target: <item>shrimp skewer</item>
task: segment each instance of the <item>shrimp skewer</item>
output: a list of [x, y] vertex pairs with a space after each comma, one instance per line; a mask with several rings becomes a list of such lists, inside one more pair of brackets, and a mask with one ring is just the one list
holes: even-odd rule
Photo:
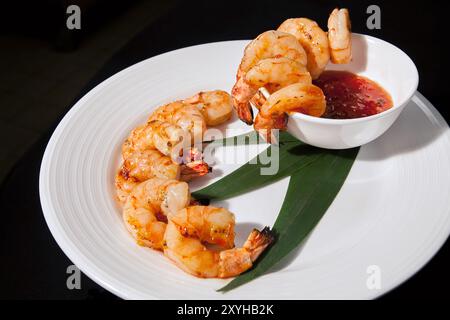
[[182, 151], [186, 144], [190, 145], [185, 131], [176, 125], [157, 120], [154, 120], [140, 126], [133, 130], [122, 146], [122, 155], [124, 159], [127, 159], [130, 155], [136, 151], [141, 151], [149, 149], [157, 149], [163, 154], [171, 157], [174, 161], [179, 162]]
[[283, 88], [272, 94], [262, 106], [255, 120], [254, 128], [265, 138], [267, 142], [271, 143], [271, 129], [285, 130], [287, 123], [288, 117], [287, 113], [298, 112], [314, 116], [319, 117], [325, 112], [326, 104], [325, 96], [320, 88], [311, 84], [296, 83]]
[[191, 144], [200, 143], [203, 139], [203, 135], [206, 130], [206, 123], [204, 118], [199, 109], [192, 105], [184, 103], [181, 101], [177, 101], [161, 106], [155, 110], [149, 118], [148, 122], [154, 121], [154, 120], [166, 122], [177, 126], [189, 134], [185, 135], [190, 136], [190, 140]]
[[269, 88], [269, 91], [273, 92], [283, 87], [297, 82], [310, 83], [312, 82], [311, 77], [305, 66], [297, 61], [284, 57], [280, 57], [276, 58], [269, 58], [261, 60], [241, 77], [236, 83], [232, 90], [234, 101], [234, 103], [238, 110], [245, 110], [249, 104], [250, 101], [258, 91], [258, 89], [264, 87]]
[[[237, 82], [253, 67], [262, 59], [280, 57], [288, 58], [297, 62], [305, 66], [307, 62], [307, 57], [304, 49], [293, 35], [279, 31], [270, 30], [263, 33], [247, 45], [244, 51], [244, 55], [239, 66], [237, 74]], [[234, 101], [234, 106], [240, 119], [249, 125], [253, 123], [253, 115], [251, 107], [249, 104], [241, 103], [235, 96], [238, 92], [239, 89], [233, 89], [232, 93]], [[238, 84], [234, 86], [240, 89], [241, 85]]]
[[166, 229], [167, 217], [188, 205], [190, 201], [190, 195], [187, 183], [169, 179], [152, 178], [136, 186], [127, 198], [123, 208], [123, 218], [127, 228], [136, 240], [139, 245], [150, 247], [155, 249], [162, 250], [164, 234]]
[[[192, 206], [181, 210], [177, 214], [170, 216], [164, 238], [164, 254], [183, 270], [198, 277], [209, 278], [225, 278], [235, 276], [249, 269], [260, 255], [272, 242], [274, 237], [271, 231], [266, 227], [263, 231], [253, 230], [242, 248], [234, 248], [234, 230], [235, 222], [234, 215], [226, 209], [201, 206]], [[208, 248], [203, 243], [215, 244], [224, 250], [216, 251]]]
[[261, 34], [247, 45], [244, 51], [244, 55], [238, 68], [237, 78], [239, 78], [243, 75], [258, 62], [263, 59], [277, 57], [285, 57], [297, 61], [303, 65], [307, 65], [307, 56], [304, 49], [293, 35], [280, 31], [270, 30]]
[[233, 106], [231, 96], [227, 92], [220, 90], [216, 90], [212, 91], [200, 92], [193, 96], [182, 101], [185, 103], [193, 105], [200, 111], [206, 121], [206, 125], [211, 126], [215, 126], [223, 123], [227, 121], [231, 118], [232, 114]]
[[196, 161], [202, 157], [193, 147], [192, 148], [188, 133], [176, 125], [158, 120], [152, 120], [146, 124], [138, 127], [132, 131], [130, 135], [125, 141], [122, 147], [122, 155], [124, 160], [128, 159], [133, 153], [140, 152], [147, 150], [156, 149], [164, 155], [169, 156], [175, 163], [187, 163], [192, 153], [197, 153]]
[[330, 59], [330, 55], [329, 44], [327, 35], [319, 26], [315, 21], [305, 18], [292, 18], [284, 21], [277, 30], [292, 34], [299, 42], [306, 51], [307, 59], [307, 68], [313, 79], [317, 79], [324, 70]]
[[331, 57], [331, 61], [336, 64], [345, 64], [350, 62], [352, 57], [351, 30], [351, 24], [348, 10], [335, 8], [330, 15], [328, 21], [328, 36], [330, 48]]
[[206, 175], [211, 170], [207, 163], [202, 160], [202, 157], [196, 149], [190, 149], [191, 156], [185, 159], [186, 163], [180, 164], [173, 162], [170, 157], [165, 156], [155, 149], [149, 149], [142, 151], [136, 151], [129, 156], [123, 163], [116, 176], [115, 184], [116, 186], [117, 198], [122, 205], [130, 193], [139, 183], [154, 177], [164, 179], [172, 179], [184, 181], [188, 181], [194, 178]]
[[180, 166], [171, 160], [170, 157], [165, 156], [155, 149], [148, 149], [141, 151], [136, 151], [130, 154], [124, 161], [116, 176], [115, 184], [116, 184], [117, 195], [119, 202], [123, 204], [130, 193], [139, 183], [153, 177], [168, 179], [180, 179]]

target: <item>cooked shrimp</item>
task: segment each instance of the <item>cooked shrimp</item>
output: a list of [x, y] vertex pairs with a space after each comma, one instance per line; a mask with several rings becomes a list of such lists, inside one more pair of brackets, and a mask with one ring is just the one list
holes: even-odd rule
[[271, 92], [276, 91], [283, 87], [297, 82], [308, 83], [312, 82], [310, 74], [304, 65], [301, 64], [297, 61], [284, 57], [278, 57], [274, 58], [269, 58], [261, 60], [245, 74], [244, 78], [246, 83], [256, 90], [264, 86], [269, 86]]
[[197, 142], [198, 143], [202, 141], [203, 135], [206, 130], [206, 123], [201, 112], [195, 106], [178, 101], [176, 101], [162, 106], [156, 109], [149, 118], [149, 122], [156, 120], [167, 122], [178, 126], [190, 134], [191, 139], [191, 143]]
[[139, 245], [151, 247], [157, 249], [163, 249], [163, 240], [166, 227], [167, 216], [175, 213], [189, 204], [190, 200], [190, 195], [187, 183], [174, 180], [153, 178], [143, 182], [136, 186], [126, 200], [123, 210], [123, 218], [127, 228], [136, 240]]
[[254, 128], [269, 142], [271, 142], [271, 129], [285, 130], [288, 118], [286, 113], [298, 112], [314, 116], [319, 117], [325, 112], [326, 104], [325, 96], [320, 88], [311, 84], [296, 83], [281, 89], [270, 96], [261, 108], [255, 120]]
[[249, 101], [257, 92], [259, 88], [264, 87], [268, 88], [271, 93], [285, 86], [298, 82], [307, 83], [311, 83], [311, 77], [305, 66], [297, 61], [284, 57], [278, 57], [276, 58], [269, 58], [261, 60], [244, 74], [236, 83], [232, 90], [234, 104], [238, 110], [244, 110], [249, 107]]
[[180, 175], [180, 169], [178, 164], [173, 162], [170, 157], [164, 155], [156, 149], [146, 149], [148, 150], [138, 151], [132, 154], [127, 158], [125, 160], [122, 167], [122, 175], [126, 177], [132, 176], [141, 181], [148, 179], [151, 177], [170, 179], [179, 179]]
[[238, 78], [244, 74], [258, 62], [263, 59], [277, 57], [285, 57], [297, 61], [303, 65], [307, 65], [307, 57], [304, 49], [293, 35], [280, 31], [270, 30], [261, 34], [247, 45], [244, 51], [244, 55], [239, 66], [238, 73]]
[[[234, 229], [235, 223], [234, 214], [223, 208], [216, 208], [209, 206], [193, 206], [180, 210], [177, 214], [170, 216], [164, 237], [164, 253], [182, 269], [187, 272], [196, 276], [206, 278], [225, 278], [235, 276], [249, 269], [259, 256], [274, 239], [272, 232], [267, 227], [263, 231], [253, 230], [242, 248], [234, 248]], [[208, 248], [203, 243], [215, 245], [224, 250], [219, 251]]]
[[117, 196], [120, 203], [124, 203], [129, 194], [139, 183], [154, 177], [165, 179], [172, 179], [185, 181], [189, 181], [194, 178], [203, 176], [212, 171], [207, 163], [203, 161], [203, 155], [195, 148], [191, 148], [183, 160], [182, 164], [175, 163], [170, 157], [165, 156], [155, 149], [149, 149], [142, 151], [136, 151], [130, 155], [123, 163], [116, 176], [116, 184]]
[[172, 161], [170, 157], [165, 156], [155, 149], [146, 149], [148, 150], [136, 151], [130, 154], [124, 161], [116, 176], [116, 186], [118, 199], [122, 204], [126, 199], [126, 198], [136, 185], [140, 182], [144, 181], [153, 177], [168, 179], [174, 179], [178, 180], [180, 177], [180, 165]]
[[[237, 82], [254, 66], [262, 59], [280, 57], [289, 58], [298, 62], [302, 65], [307, 65], [307, 57], [304, 49], [293, 35], [279, 31], [270, 30], [261, 34], [247, 45], [244, 51], [244, 55], [239, 66], [237, 74]], [[240, 119], [248, 124], [253, 124], [253, 116], [251, 107], [247, 104], [234, 105]], [[233, 97], [236, 93], [236, 92], [232, 93]]]
[[317, 79], [324, 70], [330, 59], [330, 55], [329, 44], [327, 35], [319, 26], [315, 21], [305, 18], [292, 18], [284, 21], [277, 30], [289, 33], [296, 37], [306, 52], [307, 58], [307, 68], [313, 79]]
[[203, 116], [208, 126], [213, 126], [221, 124], [225, 122], [231, 118], [233, 108], [231, 96], [227, 92], [220, 90], [216, 90], [212, 91], [200, 92], [193, 96], [187, 99], [183, 100], [184, 103], [193, 104], [199, 109]]
[[189, 140], [185, 131], [178, 126], [165, 122], [157, 120], [149, 122], [134, 129], [122, 146], [122, 153], [124, 160], [131, 156], [130, 155], [136, 151], [142, 151], [150, 149], [158, 149], [163, 154], [171, 157], [175, 162], [180, 162], [180, 156], [184, 148], [186, 148], [186, 144], [190, 144]]
[[130, 177], [124, 177], [122, 174], [122, 170], [120, 169], [116, 175], [115, 180], [116, 194], [116, 198], [121, 205], [123, 205], [134, 188], [141, 182], [134, 178]]
[[351, 29], [351, 24], [348, 9], [341, 9], [335, 8], [332, 12], [329, 17], [328, 22], [328, 36], [330, 48], [331, 56], [331, 61], [337, 64], [341, 64], [350, 63], [352, 56]]

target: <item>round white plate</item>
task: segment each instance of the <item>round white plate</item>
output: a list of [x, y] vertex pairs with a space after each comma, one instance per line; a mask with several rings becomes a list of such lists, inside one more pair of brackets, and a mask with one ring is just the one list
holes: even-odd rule
[[[166, 102], [189, 96], [200, 90], [221, 89], [230, 90], [246, 41], [232, 41], [200, 45], [174, 51], [145, 60], [111, 77], [92, 90], [75, 105], [57, 127], [46, 149], [40, 172], [40, 197], [45, 218], [54, 237], [64, 252], [82, 271], [99, 284], [122, 298], [140, 299], [283, 299], [374, 298], [390, 290], [410, 277], [428, 262], [448, 237], [450, 228], [450, 132], [448, 126], [432, 105], [418, 92], [391, 129], [380, 138], [362, 148], [342, 189], [322, 220], [301, 248], [284, 261], [272, 272], [225, 294], [216, 291], [230, 280], [199, 279], [182, 272], [159, 252], [137, 246], [123, 225], [120, 211], [114, 200], [113, 178], [120, 161], [120, 145], [131, 129], [144, 121], [154, 108]], [[221, 203], [236, 213], [239, 245], [252, 227], [273, 224], [281, 205], [288, 181], [283, 181]], [[219, 162], [214, 165], [215, 175], [197, 182], [193, 188], [209, 183], [237, 168], [239, 164], [227, 164]], [[248, 129], [244, 124], [234, 120], [228, 127]]]

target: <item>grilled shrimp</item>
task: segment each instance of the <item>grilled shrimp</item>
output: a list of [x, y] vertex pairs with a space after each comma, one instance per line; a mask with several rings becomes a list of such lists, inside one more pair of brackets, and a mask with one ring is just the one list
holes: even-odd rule
[[181, 101], [176, 101], [162, 106], [156, 109], [149, 118], [149, 122], [157, 120], [170, 123], [179, 127], [189, 133], [191, 143], [198, 142], [198, 143], [202, 141], [203, 135], [206, 130], [206, 123], [199, 109], [192, 105], [184, 103]]
[[296, 83], [283, 88], [272, 94], [262, 106], [255, 120], [254, 128], [269, 142], [271, 142], [271, 129], [285, 130], [288, 118], [287, 113], [298, 112], [314, 116], [319, 117], [325, 112], [326, 104], [325, 96], [320, 88], [312, 84]]
[[167, 217], [177, 212], [188, 205], [190, 201], [190, 195], [187, 183], [169, 179], [152, 178], [143, 182], [136, 186], [127, 198], [123, 208], [123, 218], [126, 226], [137, 242], [140, 245], [162, 250], [164, 234], [166, 229]]
[[[244, 55], [239, 66], [237, 74], [237, 82], [254, 66], [262, 59], [270, 58], [283, 57], [292, 59], [305, 66], [307, 63], [307, 57], [304, 49], [293, 35], [279, 31], [270, 30], [259, 35], [258, 37], [248, 44], [244, 51]], [[235, 104], [234, 106], [241, 120], [248, 124], [253, 124], [253, 116], [251, 107], [247, 104], [239, 104], [239, 100], [234, 99]], [[233, 97], [237, 92], [232, 93]]]
[[244, 55], [239, 66], [238, 75], [238, 79], [257, 63], [262, 59], [276, 57], [285, 57], [297, 61], [303, 65], [307, 65], [307, 58], [305, 50], [299, 43], [294, 36], [288, 33], [274, 30], [270, 30], [261, 34], [255, 39], [248, 44], [244, 51]]
[[173, 162], [170, 157], [164, 155], [155, 149], [146, 149], [148, 150], [138, 151], [130, 155], [124, 162], [122, 168], [122, 175], [126, 177], [132, 176], [141, 181], [148, 179], [150, 177], [154, 176], [158, 178], [175, 179], [179, 179], [180, 175], [180, 169], [178, 164]]
[[233, 108], [231, 96], [227, 92], [220, 90], [210, 91], [200, 92], [193, 96], [187, 99], [183, 100], [184, 103], [191, 104], [197, 107], [200, 111], [206, 121], [206, 125], [211, 126], [215, 126], [221, 124], [225, 122], [231, 118]]
[[324, 70], [330, 59], [330, 55], [329, 44], [327, 35], [319, 26], [315, 21], [305, 18], [292, 18], [284, 21], [277, 30], [289, 33], [296, 37], [296, 38], [305, 50], [307, 57], [307, 68], [313, 79], [317, 79]]
[[130, 193], [139, 183], [154, 177], [164, 179], [172, 179], [184, 181], [189, 181], [194, 178], [203, 176], [211, 171], [209, 165], [203, 161], [201, 153], [194, 148], [190, 150], [191, 156], [184, 159], [184, 163], [180, 164], [173, 162], [169, 157], [165, 156], [155, 149], [150, 149], [142, 151], [137, 151], [131, 154], [123, 163], [116, 176], [115, 185], [116, 185], [117, 197], [120, 203], [123, 204]]
[[[177, 264], [183, 270], [198, 277], [209, 278], [225, 278], [235, 276], [251, 268], [254, 262], [259, 256], [274, 239], [272, 232], [267, 227], [263, 231], [253, 230], [242, 248], [234, 248], [234, 233], [235, 219], [233, 214], [224, 208], [217, 208], [209, 206], [191, 206], [179, 211], [174, 215], [170, 215], [164, 238], [164, 254]], [[203, 243], [213, 244], [219, 247], [223, 251], [218, 251], [207, 248]]]
[[122, 146], [122, 154], [124, 159], [127, 159], [130, 155], [136, 151], [141, 151], [149, 149], [158, 149], [163, 154], [171, 157], [175, 161], [179, 163], [183, 148], [186, 148], [186, 144], [191, 145], [185, 131], [178, 126], [165, 122], [157, 120], [149, 122], [134, 129]]
[[234, 104], [238, 110], [244, 110], [249, 107], [249, 102], [261, 87], [266, 87], [271, 92], [273, 92], [288, 85], [299, 82], [306, 83], [311, 83], [311, 77], [305, 66], [297, 61], [284, 57], [278, 57], [276, 58], [269, 58], [261, 60], [245, 73], [236, 83], [232, 90]]
[[118, 200], [122, 203], [124, 203], [127, 197], [134, 187], [141, 182], [153, 177], [168, 179], [174, 179], [178, 180], [180, 177], [180, 165], [172, 161], [170, 157], [165, 156], [155, 149], [146, 149], [148, 150], [136, 151], [130, 154], [124, 161], [116, 176], [116, 185]]
[[331, 62], [338, 64], [350, 63], [352, 56], [351, 31], [351, 24], [348, 10], [335, 8], [330, 15], [328, 21], [328, 36], [330, 48], [331, 58]]

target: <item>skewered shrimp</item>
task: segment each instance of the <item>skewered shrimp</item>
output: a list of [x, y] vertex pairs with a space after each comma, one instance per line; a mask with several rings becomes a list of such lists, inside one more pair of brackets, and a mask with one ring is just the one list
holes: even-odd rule
[[220, 90], [216, 90], [212, 91], [200, 92], [193, 96], [182, 101], [185, 103], [195, 105], [199, 109], [205, 120], [208, 126], [215, 126], [223, 123], [229, 120], [232, 114], [232, 103], [231, 96], [227, 92]]
[[[182, 269], [187, 272], [199, 277], [210, 278], [216, 277], [223, 278], [235, 276], [249, 269], [259, 256], [274, 239], [272, 232], [267, 227], [263, 231], [253, 230], [242, 248], [234, 248], [234, 230], [235, 222], [234, 215], [226, 209], [201, 206], [193, 206], [180, 210], [177, 214], [170, 216], [164, 238], [164, 253]], [[202, 243], [207, 243], [219, 246], [224, 251], [216, 251], [208, 248]]]
[[284, 21], [277, 30], [289, 33], [296, 37], [306, 52], [307, 58], [307, 68], [313, 79], [317, 79], [324, 70], [330, 59], [330, 55], [329, 44], [327, 35], [319, 26], [315, 21], [305, 18], [292, 18]]
[[352, 56], [351, 31], [351, 24], [348, 10], [335, 8], [330, 15], [328, 21], [328, 36], [330, 48], [331, 56], [331, 61], [337, 64], [341, 64], [350, 63]]
[[326, 104], [325, 96], [320, 88], [312, 84], [296, 83], [281, 89], [270, 96], [261, 108], [255, 120], [254, 128], [269, 142], [271, 142], [271, 130], [276, 129], [285, 130], [288, 118], [286, 113], [297, 112], [319, 117], [325, 112]]
[[143, 182], [136, 186], [128, 197], [123, 208], [123, 218], [127, 228], [136, 240], [139, 245], [146, 246], [157, 249], [162, 249], [167, 217], [177, 212], [188, 205], [190, 200], [190, 195], [187, 183], [169, 179], [152, 178]]
[[294, 60], [284, 57], [278, 57], [276, 58], [269, 58], [261, 60], [245, 74], [244, 78], [246, 83], [256, 90], [264, 86], [265, 86], [271, 89], [269, 91], [273, 92], [278, 90], [283, 87], [297, 82], [308, 83], [312, 82], [311, 77], [305, 66]]
[[156, 120], [167, 122], [176, 125], [190, 134], [191, 139], [191, 143], [197, 142], [198, 143], [202, 141], [203, 135], [206, 130], [206, 123], [199, 109], [192, 105], [184, 103], [181, 101], [176, 101], [162, 106], [156, 109], [149, 118], [149, 122]]
[[186, 144], [190, 144], [184, 130], [177, 126], [169, 123], [157, 120], [154, 120], [138, 127], [132, 131], [130, 135], [124, 143], [122, 147], [122, 154], [124, 159], [127, 159], [130, 155], [136, 151], [141, 151], [149, 149], [158, 149], [163, 154], [171, 157], [175, 162], [180, 162], [180, 155], [182, 154], [182, 150], [186, 147]]
[[125, 202], [126, 198], [136, 185], [143, 181], [153, 177], [169, 179], [180, 179], [180, 166], [172, 161], [169, 157], [165, 156], [155, 149], [146, 149], [148, 150], [136, 151], [134, 152], [126, 158], [116, 176], [116, 186], [118, 199], [121, 203]]
[[[244, 55], [238, 69], [237, 76], [237, 82], [254, 66], [262, 59], [280, 57], [285, 57], [296, 61], [303, 65], [307, 65], [307, 57], [304, 49], [293, 35], [279, 31], [270, 30], [259, 35], [258, 37], [248, 44], [244, 51]], [[253, 124], [253, 116], [251, 107], [247, 104], [234, 105], [240, 119], [248, 124]], [[231, 94], [234, 96], [235, 93]]]
[[203, 161], [203, 155], [195, 148], [191, 148], [185, 157], [184, 155], [183, 164], [174, 163], [171, 158], [162, 154], [157, 149], [149, 149], [142, 151], [136, 151], [126, 158], [116, 176], [116, 184], [117, 196], [120, 203], [124, 203], [127, 197], [134, 187], [141, 182], [154, 177], [165, 179], [173, 179], [185, 181], [189, 181], [194, 178], [204, 176], [212, 170], [207, 163]]
[[278, 57], [276, 58], [269, 58], [261, 60], [244, 74], [236, 83], [232, 90], [234, 104], [238, 110], [244, 110], [248, 107], [250, 99], [256, 94], [259, 88], [266, 87], [271, 93], [285, 86], [298, 82], [307, 83], [311, 83], [311, 77], [305, 66], [297, 61], [284, 57]]
[[261, 34], [247, 45], [244, 51], [244, 55], [239, 66], [238, 74], [238, 78], [244, 74], [258, 62], [263, 59], [277, 57], [285, 57], [297, 61], [303, 65], [307, 65], [307, 59], [306, 52], [293, 35], [280, 31], [270, 30]]
[[132, 154], [127, 158], [125, 160], [122, 167], [122, 175], [126, 177], [132, 176], [139, 180], [145, 180], [152, 176], [159, 178], [174, 179], [179, 179], [180, 175], [180, 170], [179, 165], [173, 162], [170, 157], [164, 155], [155, 149], [146, 149], [148, 150], [138, 151]]

